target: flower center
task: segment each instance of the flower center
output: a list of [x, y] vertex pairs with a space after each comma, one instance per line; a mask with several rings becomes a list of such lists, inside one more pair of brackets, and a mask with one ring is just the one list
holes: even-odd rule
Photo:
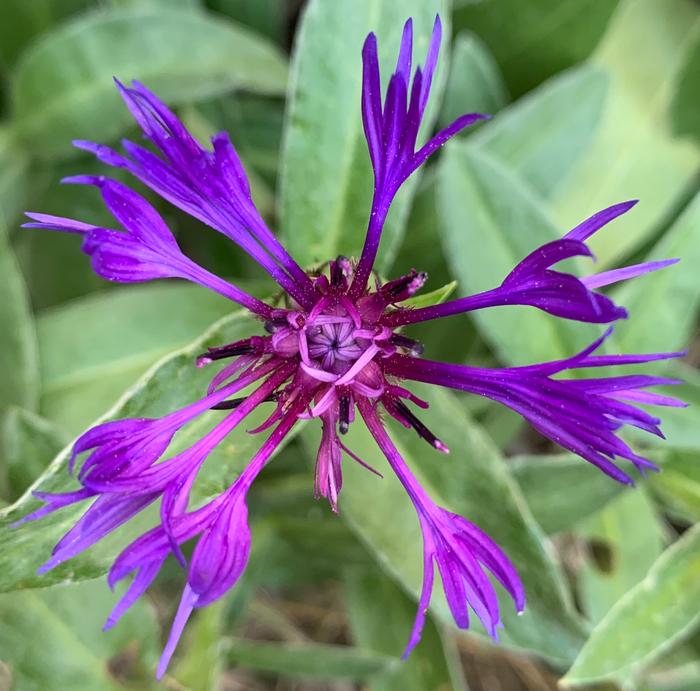
[[319, 326], [312, 326], [307, 329], [307, 337], [309, 357], [317, 362], [324, 370], [340, 373], [358, 359], [366, 349], [367, 341], [357, 340], [354, 335], [355, 329], [354, 323], [350, 317], [337, 315], [326, 315], [332, 319], [336, 317], [338, 321], [330, 321]]

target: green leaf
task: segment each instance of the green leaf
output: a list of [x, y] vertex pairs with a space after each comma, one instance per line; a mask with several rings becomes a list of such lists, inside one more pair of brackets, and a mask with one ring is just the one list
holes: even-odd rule
[[697, 105], [700, 98], [700, 39], [696, 39], [693, 49], [688, 52], [685, 64], [679, 74], [671, 108], [672, 108], [673, 128], [675, 134], [695, 137], [696, 142], [700, 142], [700, 126], [697, 115]]
[[[237, 151], [247, 165], [247, 170], [250, 176], [250, 167], [261, 174], [269, 184], [274, 184], [277, 175], [279, 151], [284, 119], [284, 102], [279, 98], [254, 94], [236, 93], [199, 104], [198, 107], [211, 122], [215, 122], [219, 128], [232, 133]], [[255, 188], [252, 194], [255, 201]]]
[[[627, 308], [632, 318], [616, 329], [616, 339], [621, 352], [668, 352], [687, 347], [695, 328], [700, 301], [700, 285], [697, 279], [697, 267], [700, 262], [700, 194], [699, 192], [644, 260], [649, 261], [671, 258], [681, 258], [679, 263], [649, 275], [624, 284], [614, 293], [615, 300]], [[642, 208], [634, 215], [639, 216]]]
[[440, 304], [444, 302], [453, 293], [457, 286], [457, 281], [451, 281], [440, 288], [426, 293], [417, 295], [402, 302], [402, 307], [420, 308]]
[[199, 287], [186, 284], [162, 284], [156, 285], [123, 287], [119, 290], [95, 294], [43, 312], [37, 322], [42, 378], [42, 413], [75, 435], [105, 410], [141, 375], [160, 358], [187, 343], [231, 309], [231, 303], [216, 295]]
[[23, 209], [29, 193], [29, 168], [30, 162], [28, 153], [18, 144], [14, 130], [4, 126], [0, 126], [0, 214], [0, 221], [11, 222]]
[[584, 65], [558, 75], [505, 109], [476, 132], [471, 139], [516, 172], [543, 198], [550, 198], [572, 172], [598, 130], [607, 93], [608, 79], [605, 71], [590, 65]]
[[3, 328], [3, 336], [0, 342], [0, 370], [4, 376], [0, 392], [0, 410], [5, 406], [14, 404], [31, 410], [36, 408], [38, 401], [38, 387], [39, 383], [36, 336], [24, 281], [7, 238], [3, 224], [0, 217], [0, 322]]
[[397, 659], [369, 651], [346, 646], [305, 643], [273, 643], [236, 638], [231, 640], [228, 655], [229, 661], [238, 666], [288, 678], [320, 679], [348, 679], [361, 681], [400, 663]]
[[18, 67], [13, 89], [14, 117], [20, 134], [36, 154], [43, 156], [70, 155], [72, 138], [104, 140], [116, 137], [130, 121], [128, 111], [122, 104], [112, 81], [113, 74], [125, 81], [138, 78], [159, 94], [165, 101], [175, 104], [210, 97], [239, 87], [263, 93], [281, 93], [286, 85], [286, 65], [278, 50], [265, 40], [230, 22], [193, 11], [146, 7], [140, 10], [129, 9], [94, 13], [65, 25], [43, 37], [26, 54]]
[[0, 423], [0, 452], [2, 459], [1, 473], [6, 473], [7, 489], [0, 494], [13, 501], [24, 492], [27, 488], [44, 470], [60, 450], [67, 444], [68, 440], [64, 432], [48, 421], [26, 410], [10, 406]]
[[[404, 648], [415, 617], [415, 604], [397, 584], [375, 568], [374, 572], [354, 570], [347, 573], [344, 592], [354, 640], [363, 648], [382, 654], [395, 656]], [[420, 645], [414, 649], [407, 660], [372, 678], [371, 683], [372, 691], [436, 691], [449, 688], [455, 691], [465, 691], [466, 687], [461, 670], [453, 664], [452, 653], [448, 646], [444, 646], [437, 627], [429, 616], [424, 629]]]
[[[282, 157], [280, 210], [285, 244], [302, 266], [323, 262], [339, 253], [358, 256], [369, 216], [373, 183], [370, 163], [361, 120], [362, 43], [370, 31], [376, 32], [379, 45], [379, 60], [385, 75], [394, 65], [404, 21], [412, 15], [414, 22], [414, 60], [423, 63], [435, 15], [440, 12], [444, 23], [449, 17], [446, 0], [407, 0], [399, 4], [389, 0], [312, 0], [307, 6], [297, 33], [291, 71], [290, 95]], [[414, 175], [397, 196], [385, 225], [378, 269], [382, 272], [390, 263], [401, 237], [418, 176]], [[423, 133], [430, 131], [439, 104], [444, 71], [444, 63], [433, 84], [430, 107], [424, 119]], [[445, 26], [444, 35], [449, 36], [449, 26]]]
[[114, 629], [104, 633], [99, 631], [121, 592], [114, 594], [102, 583], [84, 583], [68, 587], [61, 586], [0, 596], [0, 647], [2, 660], [9, 668], [14, 682], [11, 687], [17, 691], [96, 691], [117, 691], [125, 688], [156, 689], [153, 674], [157, 658], [158, 630], [153, 614], [145, 601], [137, 602]]
[[0, 62], [8, 66], [12, 66], [27, 44], [37, 36], [46, 31], [66, 17], [90, 6], [90, 0], [4, 0], [0, 5]]
[[284, 43], [288, 10], [284, 4], [278, 0], [205, 0], [208, 7], [228, 16], [238, 22], [250, 27], [280, 44]]
[[697, 148], [688, 141], [673, 140], [668, 123], [673, 82], [700, 28], [700, 14], [693, 3], [680, 0], [671, 8], [666, 0], [625, 1], [621, 6], [605, 38], [594, 56], [593, 63], [606, 69], [610, 76], [610, 90], [601, 126], [585, 158], [558, 194], [556, 201], [557, 216], [568, 226], [573, 226], [592, 213], [615, 203], [629, 199], [642, 199], [640, 208], [615, 222], [614, 227], [596, 234], [590, 243], [602, 266], [612, 265], [636, 248], [663, 223], [683, 198], [697, 171], [700, 158]]
[[521, 489], [529, 507], [538, 523], [546, 533], [551, 534], [571, 529], [579, 522], [597, 512], [622, 491], [623, 487], [579, 457], [569, 454], [539, 456], [521, 456], [513, 458], [510, 462], [510, 468]]
[[700, 527], [695, 525], [659, 557], [644, 580], [624, 595], [599, 623], [566, 676], [564, 681], [572, 685], [603, 679], [627, 680], [639, 666], [646, 665], [694, 628], [700, 620], [700, 611], [697, 604], [700, 599]]
[[[521, 180], [490, 154], [468, 142], [454, 141], [448, 144], [439, 165], [437, 192], [438, 214], [446, 255], [462, 294], [471, 294], [496, 287], [530, 251], [562, 235], [555, 228], [539, 200]], [[477, 326], [503, 361], [519, 364], [564, 357], [573, 353], [576, 346], [575, 333], [586, 333], [589, 329], [549, 317], [531, 308], [516, 306], [477, 311], [470, 314]]]
[[476, 33], [493, 52], [506, 78], [509, 87], [516, 96], [528, 91], [547, 78], [585, 59], [595, 47], [617, 5], [617, 0], [540, 0], [535, 3], [523, 3], [518, 0], [499, 0], [499, 2], [468, 2], [455, 12], [455, 26], [460, 29], [464, 27]]
[[[77, 581], [96, 577], [106, 572], [111, 561], [127, 539], [152, 526], [156, 515], [146, 511], [142, 517], [130, 521], [121, 534], [111, 536], [84, 554], [42, 576], [36, 574], [37, 567], [47, 559], [54, 544], [74, 523], [85, 507], [77, 506], [66, 508], [41, 520], [41, 524], [25, 523], [14, 528], [8, 527], [40, 504], [26, 493], [18, 502], [0, 512], [0, 591], [46, 586], [58, 582]], [[246, 313], [238, 312], [221, 320], [197, 340], [158, 363], [137, 382], [102, 419], [160, 416], [202, 398], [212, 374], [210, 370], [194, 367], [195, 356], [210, 346], [233, 341], [248, 335], [256, 330], [256, 325]], [[225, 489], [237, 476], [261, 442], [258, 437], [237, 429], [211, 455], [203, 467], [193, 491], [194, 504]], [[78, 483], [65, 471], [69, 449], [64, 449], [32, 487], [44, 491], [61, 492], [74, 490]], [[169, 452], [175, 453], [190, 445], [222, 417], [213, 410], [181, 430]], [[252, 426], [261, 423], [269, 412], [263, 411], [249, 420]]]
[[650, 488], [668, 512], [691, 522], [700, 522], [700, 466], [697, 451], [686, 451], [674, 449], [667, 452], [667, 457], [663, 465], [663, 472], [654, 475], [647, 480]]
[[466, 30], [458, 34], [454, 40], [450, 70], [445, 88], [444, 98], [439, 118], [440, 124], [443, 128], [464, 113], [475, 112], [490, 114], [497, 112], [508, 102], [509, 96], [499, 69], [488, 49], [477, 36]]
[[619, 599], [644, 578], [653, 562], [661, 553], [663, 546], [661, 528], [654, 506], [640, 487], [639, 489], [625, 492], [582, 526], [581, 534], [588, 542], [590, 557], [578, 575], [579, 593], [583, 609], [592, 622], [598, 622]]
[[[467, 416], [457, 399], [449, 392], [416, 386], [416, 393], [430, 400], [430, 408], [421, 413], [421, 419], [453, 450], [449, 456], [439, 456], [407, 430], [390, 429], [402, 454], [432, 498], [439, 504], [473, 521], [499, 543], [518, 569], [526, 588], [528, 603], [524, 614], [516, 617], [512, 603], [504, 595], [502, 613], [505, 628], [500, 638], [508, 644], [534, 651], [549, 659], [563, 661], [573, 659], [582, 642], [583, 634], [578, 620], [567, 599], [561, 575], [552, 560], [550, 547], [530, 514], [499, 453], [493, 444]], [[356, 464], [348, 463], [344, 468], [345, 478], [341, 500], [341, 512], [387, 573], [398, 581], [407, 592], [416, 597], [420, 588], [422, 567], [420, 531], [414, 509], [401, 486], [388, 468], [381, 480]], [[347, 445], [364, 460], [383, 471], [376, 444], [361, 422], [356, 422], [347, 435]], [[452, 621], [439, 585], [435, 584], [432, 611], [445, 622]], [[316, 448], [315, 427], [309, 426], [302, 435], [310, 453]], [[476, 622], [473, 630], [483, 631]], [[408, 626], [405, 631], [406, 641], [410, 630]]]

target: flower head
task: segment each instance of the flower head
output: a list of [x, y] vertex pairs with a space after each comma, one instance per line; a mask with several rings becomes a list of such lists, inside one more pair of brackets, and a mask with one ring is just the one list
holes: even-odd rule
[[[454, 134], [485, 116], [466, 114], [422, 144], [417, 143], [439, 53], [442, 26], [437, 18], [424, 65], [412, 70], [412, 23], [406, 22], [396, 65], [382, 100], [376, 38], [370, 33], [363, 48], [362, 120], [374, 173], [374, 194], [364, 246], [358, 260], [334, 257], [323, 271], [305, 272], [284, 249], [255, 208], [244, 169], [226, 133], [213, 136], [211, 150], [201, 146], [169, 108], [141, 84], [116, 85], [154, 151], [125, 140], [122, 154], [102, 145], [80, 141], [75, 146], [93, 152], [103, 163], [126, 171], [168, 201], [232, 240], [272, 277], [289, 298], [284, 308], [259, 300], [184, 256], [165, 222], [148, 202], [127, 186], [102, 176], [77, 176], [63, 182], [96, 186], [120, 229], [100, 227], [72, 219], [32, 213], [28, 227], [80, 234], [96, 273], [110, 281], [125, 283], [165, 278], [186, 279], [217, 292], [249, 311], [261, 324], [247, 338], [207, 349], [192, 366], [220, 367], [201, 399], [160, 418], [110, 421], [90, 429], [76, 441], [68, 470], [79, 462], [78, 490], [62, 494], [36, 493], [45, 504], [23, 520], [36, 519], [76, 502], [93, 501], [78, 522], [57, 544], [43, 572], [81, 553], [158, 500], [161, 508], [159, 524], [126, 547], [109, 570], [109, 585], [132, 575], [131, 585], [106, 622], [111, 627], [150, 585], [168, 556], [173, 555], [186, 571], [186, 585], [157, 674], [163, 675], [191, 611], [221, 597], [238, 581], [248, 561], [251, 541], [246, 500], [248, 489], [299, 419], [321, 419], [322, 437], [316, 460], [314, 493], [339, 511], [344, 456], [373, 470], [341, 441], [351, 425], [365, 423], [415, 506], [423, 538], [425, 572], [418, 613], [405, 654], [418, 642], [431, 595], [436, 565], [457, 626], [468, 627], [470, 607], [494, 638], [501, 620], [493, 577], [511, 596], [518, 611], [525, 606], [524, 590], [516, 571], [499, 546], [468, 520], [436, 505], [418, 483], [391, 440], [379, 413], [383, 410], [443, 454], [449, 450], [414, 412], [429, 405], [405, 387], [405, 382], [420, 381], [487, 397], [515, 410], [543, 434], [626, 484], [632, 479], [615, 461], [628, 461], [642, 471], [654, 465], [633, 451], [617, 434], [627, 424], [660, 436], [659, 421], [636, 404], [683, 405], [677, 400], [645, 389], [675, 381], [646, 375], [561, 378], [569, 370], [645, 363], [679, 354], [594, 355], [605, 336], [568, 359], [522, 367], [489, 369], [437, 362], [422, 357], [423, 346], [402, 331], [414, 323], [501, 305], [529, 305], [559, 318], [605, 324], [627, 316], [625, 310], [596, 288], [667, 266], [673, 260], [639, 265], [582, 278], [551, 268], [566, 258], [592, 255], [585, 240], [634, 204], [627, 201], [599, 212], [559, 239], [530, 253], [491, 291], [416, 310], [403, 304], [426, 284], [427, 275], [413, 269], [392, 281], [370, 280], [387, 212], [402, 183]], [[210, 452], [257, 409], [272, 404], [270, 414], [254, 433], [271, 431], [241, 475], [222, 493], [196, 509], [191, 507], [191, 491]], [[209, 410], [221, 411], [221, 420], [191, 446], [174, 454], [168, 450], [177, 431]], [[189, 541], [197, 542], [188, 561], [181, 547]]]

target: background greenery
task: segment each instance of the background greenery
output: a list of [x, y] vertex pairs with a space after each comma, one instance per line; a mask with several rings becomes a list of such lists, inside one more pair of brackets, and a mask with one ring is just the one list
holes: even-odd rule
[[[199, 137], [227, 128], [245, 160], [260, 208], [303, 264], [314, 264], [339, 252], [358, 253], [368, 210], [371, 178], [359, 117], [360, 45], [368, 30], [378, 31], [385, 69], [395, 52], [404, 18], [414, 16], [422, 55], [434, 14], [439, 10], [449, 31], [429, 119], [440, 124], [465, 111], [491, 111], [497, 117], [453, 142], [399, 196], [381, 249], [381, 269], [396, 274], [412, 266], [430, 271], [430, 290], [455, 280], [459, 294], [491, 287], [526, 253], [607, 204], [635, 197], [643, 202], [592, 241], [602, 268], [652, 257], [682, 256], [682, 264], [614, 291], [633, 317], [616, 329], [614, 348], [639, 351], [691, 347], [687, 358], [665, 369], [686, 379], [681, 396], [700, 404], [696, 327], [700, 288], [700, 197], [698, 191], [700, 128], [700, 4], [682, 0], [407, 0], [3, 0], [0, 4], [0, 203], [3, 217], [0, 240], [0, 495], [7, 506], [0, 517], [0, 688], [20, 691], [152, 689], [155, 662], [182, 585], [182, 574], [173, 565], [117, 628], [103, 635], [100, 624], [116, 598], [101, 578], [116, 550], [138, 526], [40, 579], [34, 571], [77, 513], [69, 510], [39, 524], [10, 530], [7, 525], [36, 505], [24, 492], [35, 481], [44, 489], [72, 488], [61, 449], [99, 416], [160, 413], [201, 395], [205, 378], [191, 363], [204, 344], [248, 332], [251, 325], [221, 298], [179, 283], [113, 287], [92, 275], [76, 238], [18, 230], [22, 210], [34, 209], [98, 222], [106, 217], [96, 193], [56, 184], [62, 176], [97, 169], [94, 162], [69, 146], [74, 136], [109, 142], [135, 133], [110, 79], [142, 79], [173, 105]], [[561, 684], [584, 688], [692, 691], [700, 688], [700, 406], [664, 415], [668, 441], [648, 450], [664, 470], [626, 491], [582, 461], [555, 452], [513, 415], [483, 400], [432, 391], [426, 421], [454, 450], [439, 458], [412, 436], [395, 430], [400, 446], [435, 498], [478, 523], [502, 544], [520, 569], [530, 597], [525, 615], [514, 618], [507, 603], [502, 645], [490, 646], [478, 628], [466, 635], [453, 629], [442, 595], [436, 598], [423, 641], [406, 664], [398, 661], [412, 621], [421, 565], [417, 522], [398, 484], [347, 466], [340, 518], [313, 501], [311, 471], [316, 430], [304, 430], [279, 455], [251, 492], [254, 544], [249, 570], [231, 595], [195, 616], [162, 687], [173, 689], [314, 689], [546, 691]], [[430, 356], [485, 365], [528, 362], [567, 354], [592, 332], [519, 308], [417, 329]], [[272, 289], [230, 243], [162, 204], [163, 212], [191, 257], [263, 294]], [[236, 435], [208, 461], [200, 497], [230, 483], [259, 441]], [[380, 466], [377, 453], [357, 424], [351, 444]]]

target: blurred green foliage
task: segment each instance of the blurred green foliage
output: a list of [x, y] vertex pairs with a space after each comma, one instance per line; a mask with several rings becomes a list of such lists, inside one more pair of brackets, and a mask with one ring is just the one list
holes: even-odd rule
[[[199, 138], [228, 129], [248, 169], [256, 202], [299, 260], [306, 264], [360, 250], [372, 181], [360, 122], [360, 46], [367, 31], [378, 32], [384, 63], [395, 53], [404, 17], [415, 16], [418, 53], [424, 51], [433, 15], [440, 11], [448, 34], [426, 129], [466, 111], [490, 110], [496, 117], [452, 142], [400, 195], [380, 251], [381, 270], [428, 269], [431, 289], [467, 293], [493, 286], [524, 255], [609, 203], [640, 197], [642, 203], [592, 242], [601, 266], [679, 255], [682, 263], [615, 290], [632, 319], [616, 328], [614, 347], [632, 351], [690, 348], [684, 362], [655, 368], [683, 378], [682, 397], [700, 405], [697, 331], [700, 247], [700, 5], [690, 0], [175, 0], [4, 0], [0, 5], [0, 324], [0, 501], [0, 689], [39, 691], [155, 688], [153, 667], [182, 582], [177, 566], [170, 565], [150, 593], [114, 631], [98, 633], [115, 597], [101, 579], [117, 549], [153, 515], [42, 578], [34, 571], [79, 512], [67, 509], [36, 525], [8, 526], [36, 505], [26, 489], [68, 490], [65, 444], [101, 416], [157, 415], [198, 397], [207, 381], [191, 362], [204, 345], [250, 333], [251, 324], [219, 297], [175, 283], [112, 287], [93, 276], [74, 239], [18, 230], [25, 208], [101, 222], [106, 216], [95, 193], [56, 185], [61, 177], [99, 169], [69, 144], [76, 137], [110, 143], [134, 131], [110, 78], [141, 79], [173, 105]], [[554, 689], [558, 680], [576, 688], [664, 691], [700, 690], [700, 421], [697, 406], [663, 416], [668, 440], [650, 450], [664, 472], [640, 482], [637, 491], [621, 488], [582, 461], [543, 446], [514, 415], [482, 400], [431, 391], [426, 420], [454, 451], [439, 459], [401, 429], [396, 440], [433, 497], [479, 524], [503, 546], [523, 574], [530, 602], [522, 618], [506, 615], [501, 647], [491, 647], [478, 627], [466, 634], [453, 629], [443, 598], [436, 597], [423, 641], [406, 664], [398, 661], [412, 621], [421, 567], [418, 526], [404, 493], [388, 474], [382, 481], [349, 466], [338, 518], [312, 500], [310, 460], [318, 429], [307, 427], [284, 448], [250, 495], [254, 549], [246, 577], [224, 600], [195, 615], [163, 686], [169, 689], [217, 689], [528, 690]], [[568, 354], [592, 333], [515, 307], [416, 330], [431, 356], [485, 365], [521, 363]], [[157, 201], [190, 256], [263, 296], [273, 289], [229, 243]], [[198, 498], [220, 491], [240, 470], [259, 442], [242, 432], [234, 434], [206, 463]], [[377, 454], [357, 424], [352, 444], [374, 463]]]

